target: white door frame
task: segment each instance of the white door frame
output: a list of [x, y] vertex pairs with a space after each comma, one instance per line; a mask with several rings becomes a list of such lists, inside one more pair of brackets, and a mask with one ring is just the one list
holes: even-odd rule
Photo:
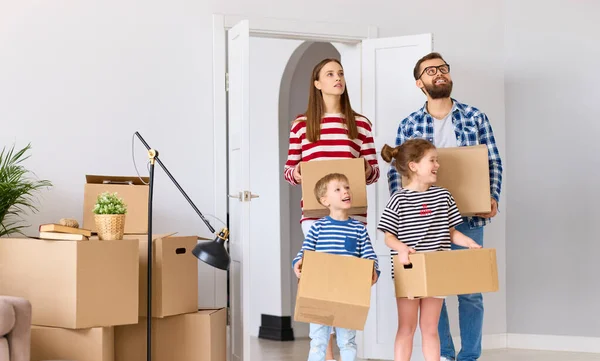
[[[242, 20], [249, 20], [250, 26], [250, 35], [257, 37], [282, 38], [312, 41], [322, 41], [348, 43], [358, 43], [365, 39], [378, 37], [378, 28], [374, 26], [359, 26], [355, 24], [322, 22], [308, 22], [296, 20], [279, 19], [233, 15], [213, 14], [213, 93], [214, 157], [214, 191], [215, 216], [226, 220], [227, 214], [228, 191], [227, 186], [228, 182], [227, 175], [227, 97], [226, 90], [227, 38], [226, 31]], [[357, 342], [362, 345], [362, 333], [357, 334]], [[217, 285], [218, 289], [227, 285]]]

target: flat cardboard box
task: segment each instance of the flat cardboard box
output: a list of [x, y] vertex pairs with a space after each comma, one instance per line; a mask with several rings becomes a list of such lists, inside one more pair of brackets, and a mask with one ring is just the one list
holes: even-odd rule
[[298, 286], [294, 319], [298, 322], [313, 323], [363, 331], [370, 307], [371, 284], [374, 265], [374, 261], [355, 257], [328, 254], [321, 252], [305, 251], [303, 258], [302, 271]]
[[[439, 148], [437, 149], [439, 166], [436, 185], [448, 189], [455, 200], [461, 215], [466, 216], [471, 216], [480, 213], [489, 213], [491, 210], [491, 201], [489, 167], [488, 152], [486, 145], [478, 145], [474, 146]], [[407, 178], [402, 176], [402, 183], [407, 184]]]
[[102, 327], [74, 330], [61, 328], [38, 326], [34, 325], [31, 329], [31, 361], [60, 360], [95, 361], [114, 361], [114, 327]]
[[329, 215], [329, 210], [318, 202], [315, 196], [314, 191], [315, 186], [319, 179], [328, 174], [333, 173], [338, 173], [345, 174], [349, 181], [352, 197], [352, 207], [349, 211], [350, 215], [367, 214], [367, 197], [364, 158], [357, 158], [355, 159], [341, 159], [301, 162], [302, 188], [302, 192], [303, 212], [305, 216], [312, 217], [323, 217]]
[[45, 240], [30, 238], [0, 238], [0, 294], [22, 297], [29, 300], [32, 306], [32, 324], [75, 329], [137, 323], [138, 314], [139, 243], [138, 239], [111, 241], [67, 241]]
[[83, 222], [82, 228], [88, 229], [93, 232], [97, 232], [97, 228], [95, 224], [93, 209], [99, 194], [107, 191], [112, 193], [116, 192], [119, 197], [123, 199], [127, 206], [127, 212], [125, 218], [125, 234], [144, 234], [148, 233], [147, 223], [148, 221], [148, 207], [149, 177], [125, 176], [86, 175], [86, 183], [84, 187]]
[[[220, 309], [204, 310], [193, 313], [152, 319], [153, 336], [152, 341], [152, 361], [226, 361], [227, 351], [226, 329], [227, 325], [227, 311], [224, 307]], [[147, 348], [146, 335], [146, 318], [141, 317], [139, 324], [115, 327], [115, 361], [145, 361]]]
[[496, 292], [499, 288], [496, 255], [496, 250], [491, 248], [484, 248], [480, 249], [472, 249], [416, 253], [409, 256], [411, 265], [399, 265], [398, 256], [394, 256], [394, 280], [396, 297], [405, 298], [418, 298], [438, 296], [445, 296], [478, 293]]
[[[190, 236], [176, 237], [168, 234], [166, 235], [158, 235], [153, 238], [153, 253], [154, 259], [152, 276], [153, 281], [152, 292], [152, 316], [161, 318], [186, 313], [192, 313], [198, 311], [198, 259], [191, 254], [198, 241], [198, 236]], [[147, 235], [125, 235], [124, 239], [139, 239], [140, 243], [139, 256], [139, 316], [145, 317], [147, 313], [147, 294], [148, 240]]]

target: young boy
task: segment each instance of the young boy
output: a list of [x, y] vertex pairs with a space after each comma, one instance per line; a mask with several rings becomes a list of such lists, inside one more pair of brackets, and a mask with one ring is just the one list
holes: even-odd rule
[[[300, 279], [301, 271], [302, 257], [305, 250], [357, 257], [374, 260], [374, 267], [372, 279], [372, 285], [376, 282], [380, 273], [378, 266], [378, 261], [369, 238], [366, 228], [362, 223], [349, 217], [347, 212], [351, 207], [351, 194], [348, 179], [344, 174], [332, 173], [322, 178], [316, 183], [314, 192], [317, 199], [321, 204], [329, 209], [330, 214], [316, 221], [311, 227], [301, 249], [292, 262], [295, 273]], [[329, 338], [332, 328], [328, 326], [310, 323], [310, 334], [311, 342], [308, 361], [324, 361]], [[356, 331], [336, 327], [337, 341], [342, 361], [352, 361], [356, 360], [357, 348], [355, 341]]]

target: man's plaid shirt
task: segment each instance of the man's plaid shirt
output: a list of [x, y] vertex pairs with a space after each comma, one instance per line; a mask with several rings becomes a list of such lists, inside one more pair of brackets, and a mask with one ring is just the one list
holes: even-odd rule
[[[471, 146], [481, 144], [487, 145], [488, 150], [491, 196], [499, 203], [502, 183], [502, 162], [496, 144], [491, 124], [486, 114], [476, 108], [452, 99], [454, 104], [452, 110], [452, 119], [459, 146]], [[434, 128], [432, 116], [426, 111], [426, 103], [421, 109], [411, 114], [400, 122], [396, 139], [396, 146], [400, 145], [408, 139], [421, 138], [434, 142]], [[390, 195], [397, 191], [401, 185], [401, 178], [393, 163], [388, 172], [388, 182]], [[478, 217], [468, 217], [468, 222], [471, 227], [483, 226], [489, 223], [490, 219]]]

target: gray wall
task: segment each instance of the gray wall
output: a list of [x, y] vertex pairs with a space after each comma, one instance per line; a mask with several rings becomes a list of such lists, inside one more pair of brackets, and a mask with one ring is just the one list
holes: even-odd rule
[[596, 106], [600, 97], [600, 83], [598, 35], [600, 31], [597, 18], [600, 13], [600, 3], [591, 1], [547, 1], [541, 4], [511, 0], [505, 2], [505, 30], [506, 64], [505, 75], [508, 209], [507, 214], [507, 316], [509, 333], [545, 334], [600, 337], [600, 264], [598, 260], [600, 245], [596, 223], [600, 217], [598, 179], [600, 175], [599, 146], [600, 123]]

